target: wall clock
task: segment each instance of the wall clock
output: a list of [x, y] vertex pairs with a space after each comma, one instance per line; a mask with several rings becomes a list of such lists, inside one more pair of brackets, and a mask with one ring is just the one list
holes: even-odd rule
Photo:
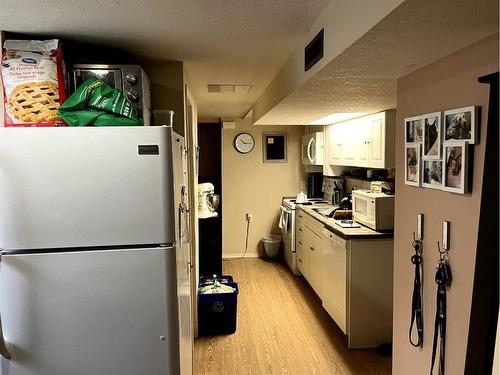
[[249, 153], [254, 149], [255, 145], [255, 140], [253, 136], [251, 134], [247, 133], [240, 133], [235, 137], [234, 142], [234, 146], [237, 151], [243, 154], [247, 154]]

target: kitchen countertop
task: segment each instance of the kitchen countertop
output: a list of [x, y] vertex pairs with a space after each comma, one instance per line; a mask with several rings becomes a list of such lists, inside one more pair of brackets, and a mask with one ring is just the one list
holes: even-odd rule
[[299, 206], [299, 209], [303, 211], [315, 219], [319, 221], [324, 224], [326, 228], [336, 234], [345, 239], [355, 238], [360, 239], [390, 238], [393, 238], [393, 231], [386, 231], [382, 232], [376, 231], [362, 225], [358, 228], [343, 228], [336, 224], [334, 219], [325, 217], [321, 215], [313, 210], [315, 208], [332, 208], [336, 206], [324, 204], [317, 204], [319, 205], [305, 206]]

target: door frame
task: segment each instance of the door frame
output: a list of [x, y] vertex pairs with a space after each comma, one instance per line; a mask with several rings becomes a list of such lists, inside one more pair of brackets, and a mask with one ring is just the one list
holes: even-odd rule
[[199, 253], [199, 244], [198, 235], [199, 231], [198, 224], [198, 198], [197, 194], [198, 176], [198, 152], [197, 111], [196, 105], [190, 90], [189, 85], [185, 82], [184, 89], [185, 121], [184, 121], [188, 168], [188, 183], [190, 214], [190, 225], [191, 229], [190, 234], [190, 263], [192, 270], [191, 275], [192, 317], [194, 337], [198, 337], [197, 300], [197, 288], [199, 276], [199, 269], [198, 265]]

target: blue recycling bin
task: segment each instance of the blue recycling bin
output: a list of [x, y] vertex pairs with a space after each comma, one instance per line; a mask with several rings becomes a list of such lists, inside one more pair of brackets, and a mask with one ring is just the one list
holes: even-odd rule
[[231, 282], [223, 283], [232, 287], [236, 290], [231, 293], [209, 294], [202, 294], [200, 289], [198, 289], [198, 332], [200, 336], [209, 336], [233, 334], [236, 330], [237, 324], [237, 298], [239, 291], [237, 283]]

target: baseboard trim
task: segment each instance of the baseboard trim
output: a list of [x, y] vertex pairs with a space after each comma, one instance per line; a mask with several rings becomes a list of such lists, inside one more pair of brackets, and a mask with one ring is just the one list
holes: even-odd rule
[[[222, 259], [229, 259], [242, 258], [242, 255], [244, 254], [223, 254], [222, 257]], [[260, 256], [260, 254], [256, 252], [252, 253], [249, 253], [245, 254], [244, 258], [259, 258]]]

